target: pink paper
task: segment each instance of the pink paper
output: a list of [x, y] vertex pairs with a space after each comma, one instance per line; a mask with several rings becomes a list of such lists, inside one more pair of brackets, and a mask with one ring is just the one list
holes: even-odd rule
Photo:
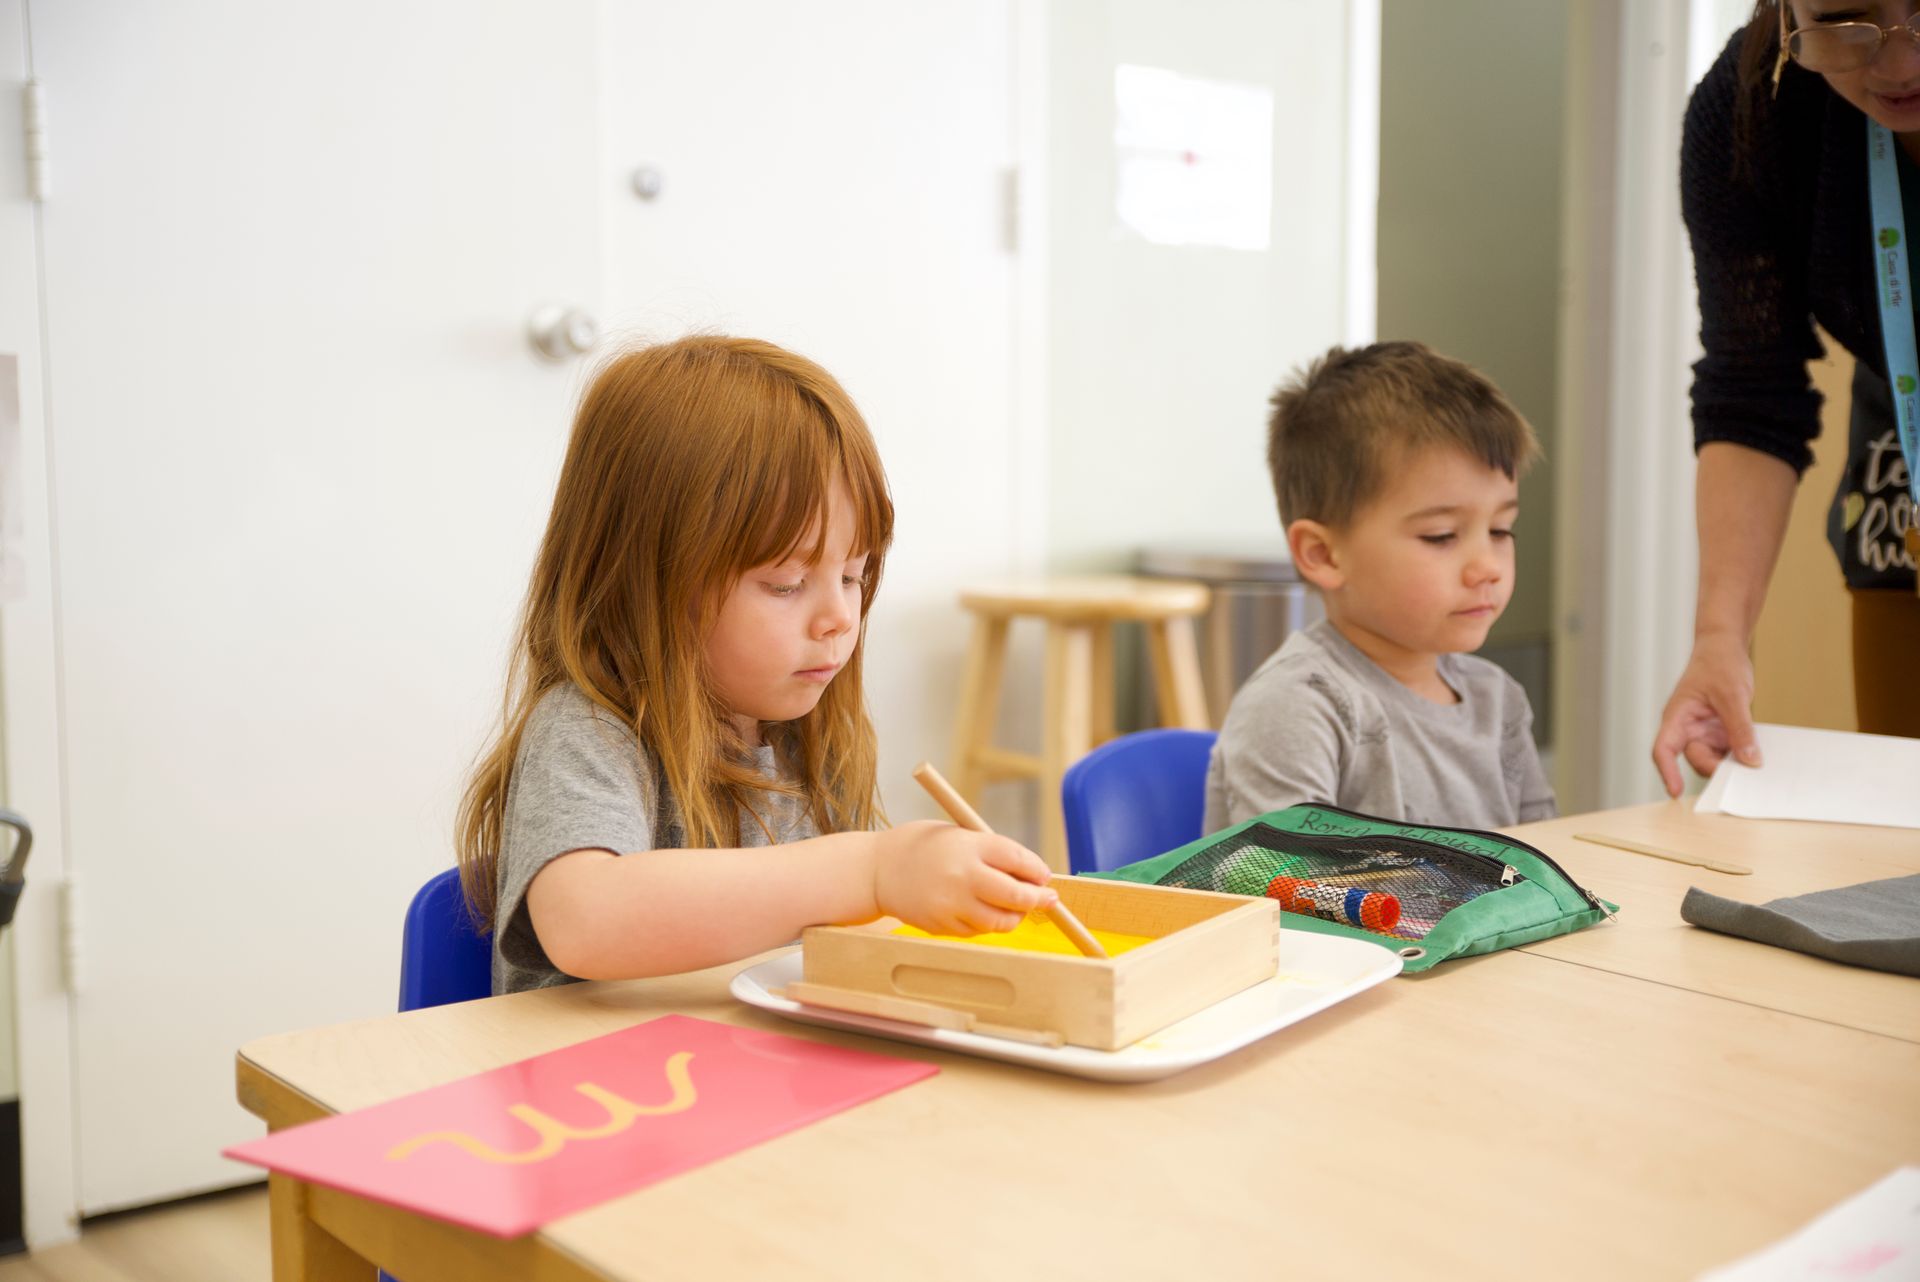
[[224, 1151], [226, 1156], [502, 1237], [520, 1235], [565, 1215], [732, 1153], [932, 1075], [933, 1065], [671, 1014], [621, 1031], [371, 1107], [302, 1125]]

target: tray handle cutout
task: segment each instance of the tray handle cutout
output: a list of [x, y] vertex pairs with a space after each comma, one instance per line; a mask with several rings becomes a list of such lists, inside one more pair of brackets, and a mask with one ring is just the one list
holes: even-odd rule
[[1032, 1030], [980, 1021], [972, 1013], [929, 1002], [805, 981], [792, 981], [777, 995], [799, 1003], [930, 1027], [969, 1032], [1053, 1048], [1064, 1046], [1064, 1036], [1052, 1030]]

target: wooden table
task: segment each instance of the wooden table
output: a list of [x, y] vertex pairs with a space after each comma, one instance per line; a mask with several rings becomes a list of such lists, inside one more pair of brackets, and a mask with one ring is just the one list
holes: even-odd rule
[[[1548, 853], [1580, 883], [1623, 908], [1618, 920], [1605, 929], [1584, 931], [1524, 947], [1526, 952], [1920, 1043], [1920, 980], [1823, 961], [1808, 955], [1699, 930], [1680, 920], [1679, 907], [1689, 886], [1750, 903], [1920, 872], [1920, 833], [1910, 829], [1743, 819], [1722, 814], [1694, 815], [1688, 802], [1671, 801], [1521, 826], [1512, 832]], [[1577, 840], [1575, 832], [1618, 836], [1684, 853], [1752, 867], [1752, 875], [1730, 875]]]
[[1675, 908], [1693, 869], [1570, 841], [1571, 831], [1605, 831], [1686, 849], [1722, 828], [1763, 875], [1705, 882], [1756, 900], [1915, 869], [1915, 835], [1846, 828], [1837, 848], [1810, 827], [1691, 817], [1679, 807], [1642, 807], [1518, 830], [1626, 910], [1617, 924], [1384, 984], [1231, 1056], [1154, 1084], [1108, 1085], [788, 1023], [726, 996], [731, 967], [661, 980], [578, 985], [261, 1039], [239, 1054], [240, 1099], [273, 1127], [365, 1106], [674, 1011], [931, 1061], [939, 1076], [506, 1243], [277, 1176], [272, 1191], [276, 1279], [366, 1278], [375, 1259], [404, 1279], [1019, 1278], [1369, 1278], [1406, 1271], [1437, 1278], [1683, 1278], [1771, 1242], [1920, 1153], [1920, 1041], [1911, 1025], [1919, 983], [1799, 957], [1679, 925]]

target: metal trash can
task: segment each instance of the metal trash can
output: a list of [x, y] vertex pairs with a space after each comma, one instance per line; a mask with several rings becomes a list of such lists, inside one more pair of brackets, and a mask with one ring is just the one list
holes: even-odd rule
[[1325, 615], [1319, 597], [1297, 577], [1284, 540], [1160, 544], [1140, 551], [1135, 568], [1142, 575], [1204, 582], [1213, 592], [1212, 606], [1199, 622], [1198, 641], [1210, 719], [1216, 729], [1222, 724], [1230, 701], [1245, 679], [1293, 633]]

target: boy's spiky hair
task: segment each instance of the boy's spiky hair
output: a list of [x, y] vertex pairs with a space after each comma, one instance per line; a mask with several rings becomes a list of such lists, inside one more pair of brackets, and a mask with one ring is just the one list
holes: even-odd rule
[[1541, 454], [1533, 429], [1490, 380], [1466, 364], [1441, 355], [1417, 342], [1391, 341], [1351, 350], [1336, 346], [1285, 381], [1272, 396], [1268, 432], [1268, 462], [1283, 526], [1303, 517], [1341, 528], [1385, 488], [1391, 469], [1402, 460], [1431, 446], [1451, 446], [1517, 480]]

